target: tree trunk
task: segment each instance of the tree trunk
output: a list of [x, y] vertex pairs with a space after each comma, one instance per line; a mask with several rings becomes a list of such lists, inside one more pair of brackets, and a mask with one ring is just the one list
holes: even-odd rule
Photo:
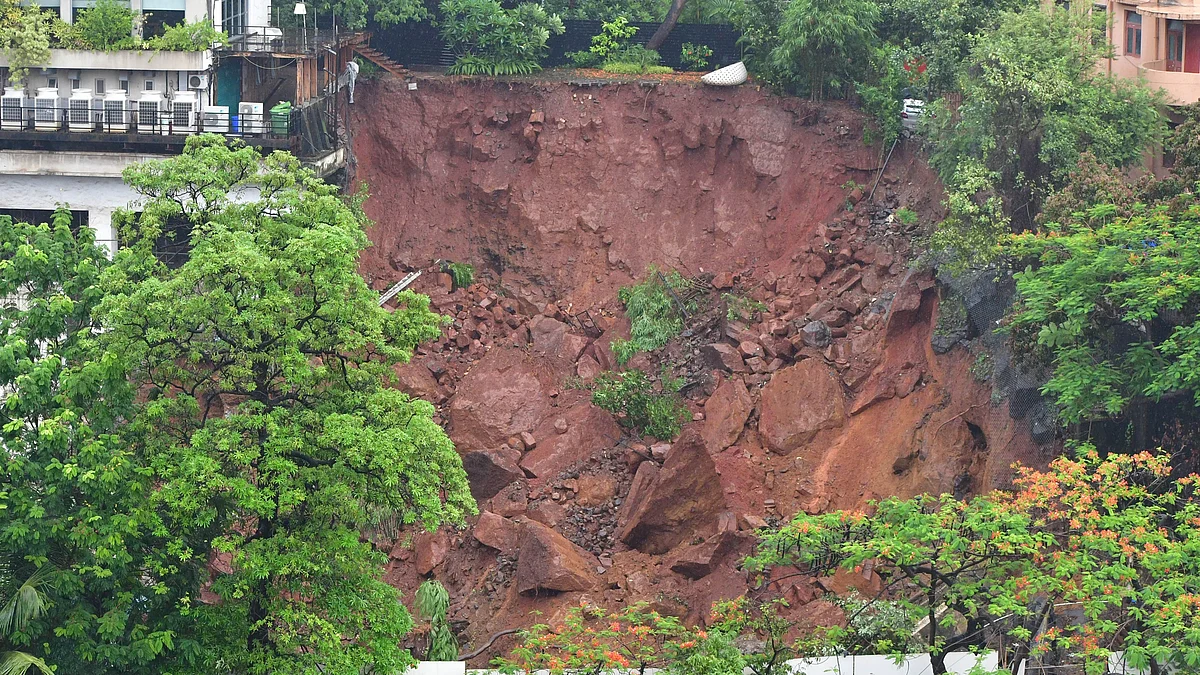
[[672, 0], [671, 6], [664, 20], [646, 45], [648, 49], [657, 51], [669, 35], [677, 23], [685, 7], [687, 0]]

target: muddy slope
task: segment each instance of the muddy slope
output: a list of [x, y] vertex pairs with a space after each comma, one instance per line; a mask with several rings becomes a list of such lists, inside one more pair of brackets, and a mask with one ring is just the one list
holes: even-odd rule
[[[903, 224], [892, 215], [902, 206], [931, 221], [942, 194], [933, 174], [907, 147], [898, 148], [873, 199], [866, 199], [882, 153], [863, 141], [863, 120], [849, 108], [772, 97], [751, 87], [719, 91], [682, 86], [518, 84], [421, 80], [415, 92], [389, 78], [366, 86], [353, 109], [357, 179], [371, 184], [367, 212], [376, 222], [362, 271], [381, 289], [413, 270], [428, 270], [414, 286], [456, 321], [400, 373], [404, 388], [434, 401], [460, 450], [484, 514], [466, 531], [379, 540], [395, 560], [388, 578], [406, 591], [431, 574], [451, 588], [452, 616], [466, 644], [476, 644], [496, 630], [533, 623], [533, 609], [551, 617], [582, 597], [614, 606], [644, 599], [664, 611], [701, 622], [711, 601], [744, 593], [748, 582], [736, 563], [751, 549], [754, 529], [796, 512], [855, 507], [876, 496], [933, 491], [966, 494], [1005, 484], [1012, 461], [1039, 463], [1048, 455], [969, 372], [973, 357], [961, 347], [936, 355], [930, 344], [938, 319], [939, 289], [909, 265], [916, 226]], [[614, 366], [609, 343], [629, 331], [614, 294], [652, 264], [678, 270], [694, 282], [689, 293], [702, 308], [664, 353], [634, 359], [650, 372], [668, 363], [683, 380], [693, 420], [672, 445], [634, 437], [574, 385]], [[837, 622], [837, 610], [816, 600], [817, 590], [875, 583], [866, 579], [818, 580], [795, 578], [781, 589], [806, 616]], [[480, 283], [457, 291], [432, 263], [439, 259], [472, 262]], [[727, 311], [727, 293], [757, 301], [742, 317]]]

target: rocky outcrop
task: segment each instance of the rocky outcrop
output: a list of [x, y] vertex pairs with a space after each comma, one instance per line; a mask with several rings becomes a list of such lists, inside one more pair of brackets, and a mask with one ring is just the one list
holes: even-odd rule
[[469, 451], [462, 454], [463, 467], [467, 474], [472, 494], [477, 501], [488, 499], [494, 496], [507, 486], [525, 475], [518, 464], [521, 459], [521, 453], [506, 444], [496, 449], [485, 449]]
[[845, 420], [845, 399], [841, 385], [829, 367], [816, 359], [807, 359], [791, 367], [778, 371], [763, 390], [758, 430], [771, 449], [782, 454], [788, 454], [812, 440], [820, 431], [840, 426]]
[[518, 349], [494, 349], [481, 359], [460, 382], [449, 408], [450, 435], [460, 448], [498, 447], [515, 434], [535, 428], [547, 414], [550, 407], [549, 398], [540, 379], [547, 377], [545, 369]]
[[584, 400], [567, 410], [547, 419], [543, 425], [533, 432], [538, 441], [536, 447], [526, 453], [520, 461], [520, 467], [533, 477], [552, 477], [572, 465], [589, 457], [599, 450], [615, 445], [621, 439], [622, 431], [609, 413]]
[[512, 520], [484, 510], [480, 515], [472, 533], [476, 540], [485, 545], [504, 553], [512, 553], [516, 551], [519, 545], [521, 530], [520, 526]]
[[705, 419], [702, 433], [709, 451], [718, 452], [734, 444], [741, 434], [753, 408], [753, 402], [742, 379], [731, 378], [724, 381], [707, 400], [704, 407]]
[[636, 506], [631, 511], [617, 536], [628, 545], [648, 553], [664, 553], [704, 528], [715, 527], [719, 514], [726, 509], [721, 482], [697, 425], [688, 425], [673, 446], [671, 453]]
[[594, 556], [583, 550], [549, 527], [540, 523], [529, 521], [522, 526], [516, 576], [518, 592], [553, 591], [561, 592], [590, 590], [599, 584], [596, 572], [599, 563]]

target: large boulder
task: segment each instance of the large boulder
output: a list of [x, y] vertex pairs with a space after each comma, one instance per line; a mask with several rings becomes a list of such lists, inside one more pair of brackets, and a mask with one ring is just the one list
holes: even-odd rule
[[459, 384], [449, 408], [449, 429], [451, 437], [460, 448], [498, 447], [510, 437], [537, 427], [550, 410], [550, 399], [543, 381], [554, 382], [554, 375], [543, 371], [533, 358], [516, 349], [497, 348], [492, 350], [472, 368]]
[[727, 509], [722, 486], [713, 461], [709, 455], [697, 425], [688, 425], [675, 443], [666, 461], [642, 496], [637, 497], [639, 503], [631, 509], [624, 521], [619, 524], [618, 537], [625, 543], [646, 553], [657, 554], [665, 553], [686, 539], [694, 538], [696, 531], [716, 524], [720, 513]]
[[600, 583], [595, 570], [600, 565], [596, 558], [549, 527], [534, 521], [525, 521], [521, 531], [516, 575], [518, 592], [525, 593], [544, 590], [562, 592], [591, 590]]
[[473, 530], [473, 535], [480, 543], [504, 553], [510, 553], [516, 551], [520, 540], [520, 526], [513, 521], [491, 512], [483, 511], [480, 516]]
[[558, 357], [570, 363], [574, 363], [582, 354], [590, 342], [586, 337], [572, 333], [568, 325], [553, 318], [539, 315], [530, 321], [529, 327], [534, 350], [552, 357]]
[[762, 392], [758, 427], [760, 434], [772, 451], [787, 454], [808, 443], [822, 430], [841, 426], [846, 419], [844, 395], [841, 386], [832, 370], [817, 359], [808, 359], [776, 372]]
[[505, 444], [496, 449], [486, 449], [474, 450], [462, 453], [463, 466], [468, 478], [473, 497], [478, 501], [489, 499], [497, 494], [511, 483], [526, 476], [518, 464], [521, 459], [521, 453]]
[[753, 402], [743, 382], [735, 377], [724, 381], [709, 398], [704, 406], [705, 420], [703, 431], [703, 437], [710, 451], [718, 452], [734, 444], [740, 435], [753, 408]]
[[[520, 459], [520, 467], [534, 477], [552, 477], [576, 463], [587, 459], [597, 452], [614, 445], [621, 439], [622, 432], [612, 415], [584, 400], [552, 419], [548, 419], [543, 425], [534, 431], [534, 435], [538, 440], [537, 445]], [[565, 423], [565, 432], [561, 432]]]

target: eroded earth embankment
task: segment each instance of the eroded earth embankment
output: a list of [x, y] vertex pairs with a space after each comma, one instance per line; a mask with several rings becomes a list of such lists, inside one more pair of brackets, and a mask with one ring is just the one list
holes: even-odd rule
[[[876, 497], [925, 491], [971, 493], [1005, 484], [1013, 461], [1039, 463], [1047, 454], [969, 372], [972, 356], [961, 347], [936, 355], [930, 343], [938, 318], [939, 288], [911, 265], [912, 236], [937, 215], [942, 192], [935, 176], [910, 147], [898, 146], [872, 200], [867, 198], [883, 153], [863, 140], [863, 118], [850, 108], [775, 97], [751, 87], [720, 91], [682, 86], [498, 83], [430, 78], [411, 91], [394, 78], [366, 85], [353, 109], [355, 178], [371, 185], [366, 211], [376, 221], [361, 269], [376, 288], [386, 288], [414, 269], [429, 270], [413, 285], [455, 322], [400, 372], [404, 388], [435, 403], [464, 460], [483, 514], [465, 531], [379, 541], [395, 559], [388, 579], [408, 592], [427, 574], [442, 580], [452, 593], [451, 617], [466, 643], [477, 643], [496, 630], [547, 620], [584, 597], [613, 607], [644, 599], [664, 612], [702, 621], [712, 601], [745, 593], [748, 581], [737, 562], [751, 549], [755, 528], [797, 512], [854, 507]], [[578, 384], [615, 365], [609, 343], [629, 333], [615, 291], [643, 276], [651, 264], [695, 279], [691, 294], [705, 310], [691, 317], [683, 335], [659, 354], [637, 357], [633, 363], [653, 373], [666, 363], [681, 378], [693, 420], [671, 445], [635, 437], [591, 402]], [[840, 609], [819, 600], [818, 580], [792, 576], [777, 588], [807, 620], [836, 622]], [[456, 291], [434, 263], [440, 259], [473, 263], [477, 284]], [[725, 293], [762, 303], [744, 319], [726, 312]], [[819, 582], [828, 588], [877, 584], [869, 573]], [[919, 214], [916, 224], [894, 217], [901, 206]]]

